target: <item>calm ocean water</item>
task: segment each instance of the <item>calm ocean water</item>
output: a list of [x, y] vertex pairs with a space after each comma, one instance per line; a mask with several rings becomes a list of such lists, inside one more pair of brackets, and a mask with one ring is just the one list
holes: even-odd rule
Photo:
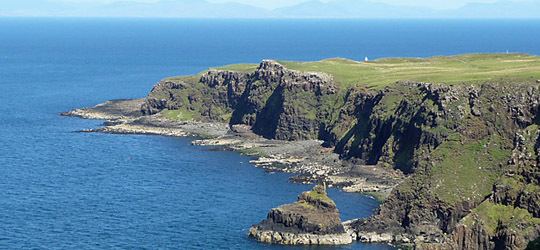
[[[540, 55], [540, 21], [240, 21], [85, 19], [18, 19], [2, 18], [0, 22], [0, 177], [0, 248], [93, 249], [173, 248], [178, 249], [305, 249], [258, 244], [245, 237], [249, 226], [262, 220], [270, 208], [295, 200], [296, 195], [311, 187], [288, 183], [286, 174], [268, 174], [251, 166], [248, 158], [233, 152], [215, 152], [205, 148], [190, 146], [190, 138], [76, 133], [72, 131], [99, 126], [100, 122], [61, 117], [57, 113], [78, 107], [93, 105], [110, 99], [143, 97], [156, 81], [166, 76], [195, 73], [211, 66], [243, 62], [257, 62], [265, 58], [296, 60], [313, 60], [331, 57], [346, 57], [355, 59], [403, 56], [426, 56], [476, 52], [523, 52]], [[368, 216], [377, 205], [375, 201], [364, 196], [331, 190], [332, 194], [346, 219]], [[387, 249], [387, 246], [354, 244], [330, 249]]]

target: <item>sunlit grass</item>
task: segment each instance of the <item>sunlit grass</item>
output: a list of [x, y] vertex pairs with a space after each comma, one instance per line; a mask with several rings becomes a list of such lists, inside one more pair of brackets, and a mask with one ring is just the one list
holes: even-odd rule
[[[465, 55], [425, 58], [389, 58], [376, 60], [368, 62], [361, 62], [339, 58], [330, 59], [314, 62], [304, 62], [278, 61], [289, 69], [305, 72], [322, 72], [332, 75], [338, 84], [345, 86], [361, 86], [371, 88], [379, 88], [400, 81], [408, 80], [413, 81], [455, 84], [505, 80], [511, 80], [532, 81], [540, 79], [540, 57], [523, 54], [469, 54]], [[256, 70], [257, 64], [237, 64], [216, 68], [216, 69], [247, 72]]]

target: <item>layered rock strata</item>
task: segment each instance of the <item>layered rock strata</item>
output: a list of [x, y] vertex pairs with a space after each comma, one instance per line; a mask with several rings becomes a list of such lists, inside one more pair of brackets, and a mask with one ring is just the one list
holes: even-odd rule
[[[356, 239], [368, 242], [392, 242], [398, 244], [413, 244], [420, 249], [522, 249], [540, 235], [540, 169], [540, 115], [540, 91], [537, 81], [488, 80], [471, 83], [436, 84], [406, 81], [397, 82], [380, 89], [366, 89], [356, 86], [347, 87], [336, 83], [333, 77], [326, 74], [293, 71], [274, 61], [263, 61], [256, 70], [241, 72], [214, 69], [198, 76], [167, 79], [157, 84], [145, 100], [139, 112], [147, 116], [167, 114], [202, 122], [228, 123], [231, 128], [241, 126], [257, 135], [273, 140], [277, 139], [286, 141], [321, 140], [326, 149], [340, 155], [339, 163], [324, 162], [333, 170], [315, 175], [321, 168], [312, 169], [313, 179], [322, 178], [358, 191], [374, 191], [396, 186], [391, 179], [380, 179], [376, 185], [362, 185], [373, 180], [369, 173], [380, 171], [387, 173], [397, 171], [407, 176], [405, 181], [397, 185], [372, 218], [350, 222]], [[270, 167], [276, 159], [291, 161], [289, 156], [262, 161]], [[355, 184], [349, 183], [357, 178]]]
[[339, 213], [334, 202], [327, 195], [325, 185], [316, 185], [312, 191], [302, 193], [299, 197], [297, 202], [285, 205], [273, 209], [267, 214], [267, 219], [249, 229], [249, 236], [259, 241], [266, 243], [294, 245], [335, 245], [348, 244], [352, 243], [352, 238], [346, 231], [340, 220]]

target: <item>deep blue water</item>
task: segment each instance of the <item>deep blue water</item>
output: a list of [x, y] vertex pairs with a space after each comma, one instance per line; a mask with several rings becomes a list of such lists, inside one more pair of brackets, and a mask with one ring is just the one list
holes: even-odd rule
[[[427, 56], [477, 52], [523, 52], [540, 55], [540, 21], [270, 21], [90, 19], [5, 19], [0, 19], [0, 192], [0, 248], [91, 249], [175, 248], [182, 249], [298, 249], [259, 244], [245, 237], [250, 225], [263, 219], [270, 208], [293, 201], [298, 194], [311, 187], [289, 183], [286, 174], [268, 174], [251, 166], [248, 158], [233, 152], [218, 152], [190, 145], [190, 139], [153, 136], [119, 135], [76, 133], [80, 129], [97, 127], [101, 122], [61, 117], [57, 113], [78, 107], [94, 105], [109, 99], [143, 97], [156, 81], [166, 76], [195, 73], [211, 66], [242, 62], [257, 62], [265, 58], [296, 60], [313, 60], [331, 57], [346, 57], [356, 59], [401, 56]], [[375, 201], [364, 196], [332, 190], [331, 195], [336, 201], [346, 219], [368, 216], [377, 205]], [[354, 244], [331, 249], [386, 249], [386, 246]]]

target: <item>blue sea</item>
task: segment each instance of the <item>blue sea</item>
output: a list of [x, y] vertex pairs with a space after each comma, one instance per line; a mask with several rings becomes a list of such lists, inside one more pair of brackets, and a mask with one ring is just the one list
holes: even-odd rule
[[[0, 249], [307, 249], [300, 247], [285, 247], [260, 244], [247, 238], [247, 228], [265, 218], [270, 208], [294, 201], [300, 192], [308, 190], [310, 186], [289, 183], [287, 174], [270, 174], [249, 164], [249, 158], [234, 152], [222, 152], [190, 145], [191, 138], [80, 133], [74, 131], [100, 126], [101, 122], [59, 116], [60, 112], [83, 106], [91, 106], [110, 99], [143, 97], [158, 80], [167, 76], [193, 74], [213, 66], [244, 62], [256, 63], [263, 59], [302, 60], [316, 60], [332, 57], [345, 57], [354, 59], [390, 57], [423, 57], [478, 52], [520, 52], [540, 54], [540, 21], [528, 20], [500, 21], [400, 20], [211, 20], [0, 18], [0, 193]], [[332, 190], [331, 197], [335, 199], [344, 220], [369, 216], [379, 204], [369, 197]], [[392, 249], [385, 245], [358, 244], [329, 249]]]

